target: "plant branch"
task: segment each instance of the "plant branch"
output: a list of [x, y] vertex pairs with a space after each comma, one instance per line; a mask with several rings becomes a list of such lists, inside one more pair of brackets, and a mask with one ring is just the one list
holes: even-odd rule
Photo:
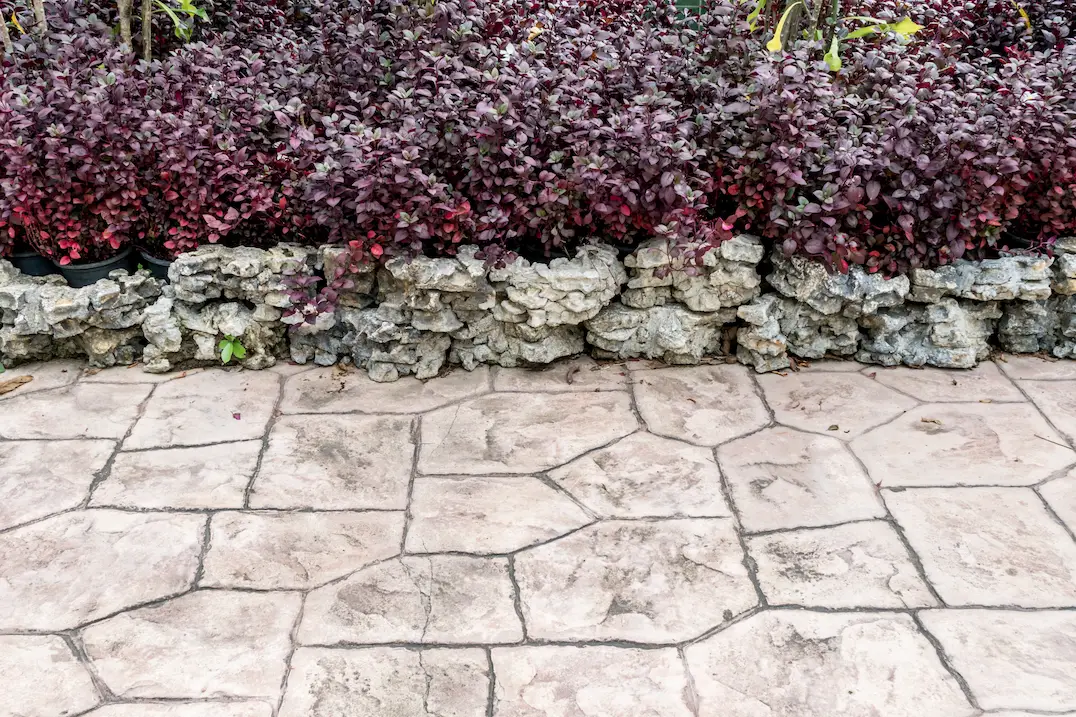
[[47, 23], [44, 6], [44, 0], [33, 0], [33, 8], [35, 19], [35, 32], [39, 37], [43, 37], [47, 32], [48, 28]]
[[142, 0], [142, 51], [143, 59], [147, 62], [152, 61], [152, 48], [153, 30], [152, 26], [153, 4], [153, 0]]
[[6, 20], [0, 12], [0, 40], [2, 43], [5, 54], [13, 54], [14, 49], [10, 34], [7, 27]]
[[119, 15], [119, 22], [121, 41], [124, 46], [129, 50], [133, 50], [133, 46], [131, 24], [131, 16], [133, 0], [117, 0], [117, 4]]

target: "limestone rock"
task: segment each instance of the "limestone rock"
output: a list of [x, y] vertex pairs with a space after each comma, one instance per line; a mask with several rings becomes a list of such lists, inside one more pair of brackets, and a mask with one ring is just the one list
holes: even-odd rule
[[660, 359], [671, 364], [697, 364], [705, 355], [722, 355], [725, 327], [735, 321], [735, 314], [732, 308], [705, 313], [696, 312], [677, 304], [671, 304], [646, 308], [633, 308], [615, 301], [585, 323], [588, 342], [597, 348], [595, 355], [600, 358], [641, 358]]
[[860, 325], [867, 332], [856, 355], [857, 361], [887, 365], [931, 365], [948, 368], [971, 368], [990, 354], [989, 340], [1003, 312], [997, 302], [958, 301], [952, 298], [943, 298], [937, 303], [924, 306], [909, 304], [892, 308], [860, 319]]
[[1016, 301], [1006, 302], [1002, 308], [1003, 313], [998, 326], [998, 338], [1002, 349], [1015, 353], [1033, 353], [1052, 350], [1057, 343], [1057, 334], [1059, 327], [1058, 298], [1042, 301]]
[[1012, 256], [975, 262], [960, 260], [951, 265], [930, 269], [913, 269], [910, 273], [912, 289], [908, 297], [912, 301], [934, 303], [945, 297], [951, 297], [983, 301], [1025, 300], [1034, 301], [1050, 298], [1051, 290], [1051, 259], [1047, 257], [1029, 256]]
[[789, 361], [784, 351], [805, 358], [821, 358], [827, 355], [852, 355], [857, 349], [860, 336], [857, 321], [842, 314], [825, 314], [806, 304], [773, 294], [768, 294], [739, 309], [739, 315], [748, 325], [738, 331], [738, 352], [741, 362], [754, 366], [760, 372], [789, 367]]
[[887, 279], [877, 274], [869, 274], [858, 266], [853, 266], [846, 274], [829, 273], [823, 264], [797, 256], [786, 257], [778, 250], [773, 253], [772, 258], [774, 269], [768, 276], [769, 283], [782, 295], [806, 304], [821, 314], [829, 315], [841, 313], [850, 318], [873, 314], [882, 308], [893, 307], [902, 304], [909, 291], [909, 279], [903, 276]]

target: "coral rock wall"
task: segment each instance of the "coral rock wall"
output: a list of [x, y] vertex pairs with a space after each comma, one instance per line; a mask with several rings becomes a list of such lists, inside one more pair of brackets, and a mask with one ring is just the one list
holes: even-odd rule
[[281, 357], [327, 365], [343, 360], [364, 366], [376, 381], [389, 381], [408, 375], [427, 379], [453, 363], [469, 370], [480, 364], [511, 366], [542, 364], [587, 351], [600, 358], [649, 358], [677, 364], [697, 363], [711, 356], [733, 357], [759, 371], [780, 370], [799, 358], [846, 357], [869, 363], [970, 368], [997, 347], [1012, 352], [1048, 352], [1060, 358], [1076, 358], [1076, 237], [1057, 241], [1055, 257], [1015, 256], [979, 262], [961, 262], [888, 280], [854, 266], [848, 274], [832, 274], [819, 264], [775, 253], [767, 258], [760, 240], [744, 234], [705, 254], [698, 266], [688, 266], [659, 239], [646, 243], [621, 262], [615, 248], [595, 244], [544, 264], [520, 259], [502, 268], [487, 268], [474, 247], [462, 247], [454, 258], [393, 259], [381, 267], [360, 266], [337, 298], [334, 311], [318, 313], [309, 323], [287, 311], [291, 306], [286, 276], [334, 275], [347, 261], [346, 249], [329, 245], [316, 251], [286, 244], [270, 249], [205, 247], [177, 259], [165, 284], [140, 273], [118, 272], [90, 287], [72, 290], [56, 277], [29, 278], [0, 261], [0, 356], [6, 363], [83, 355], [95, 366], [140, 361], [153, 373], [217, 360], [220, 339], [237, 337], [247, 349], [242, 365], [253, 370], [268, 367]]

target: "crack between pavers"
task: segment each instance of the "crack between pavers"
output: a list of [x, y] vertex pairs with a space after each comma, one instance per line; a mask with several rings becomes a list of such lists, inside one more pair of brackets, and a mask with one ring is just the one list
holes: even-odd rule
[[487, 704], [485, 717], [494, 717], [495, 706], [496, 702], [495, 692], [496, 688], [496, 676], [495, 669], [492, 657], [492, 649], [488, 647], [485, 650], [487, 660], [488, 672], [488, 687]]
[[115, 695], [101, 676], [87, 653], [80, 634], [76, 631], [60, 633], [60, 636], [82, 667], [86, 670], [97, 693], [101, 700], [101, 704], [106, 704], [117, 699]]
[[742, 552], [743, 557], [741, 562], [746, 568], [749, 580], [755, 591], [759, 606], [763, 608], [767, 607], [767, 600], [759, 581], [757, 564], [749, 552], [744, 533], [742, 519], [738, 508], [733, 499], [725, 471], [721, 467], [717, 454], [719, 449], [716, 447], [711, 450], [711, 454], [718, 471], [721, 493], [732, 515], [733, 529]]
[[413, 510], [414, 489], [416, 480], [419, 475], [418, 467], [420, 454], [423, 415], [413, 417], [411, 425], [410, 436], [413, 446], [411, 461], [411, 468], [408, 482], [404, 514], [404, 523], [401, 537], [400, 554], [404, 554], [406, 550], [406, 543], [414, 517]]
[[298, 632], [304, 615], [306, 599], [309, 593], [303, 593], [300, 600], [299, 609], [289, 634], [289, 648], [287, 657], [285, 661], [285, 668], [280, 687], [279, 697], [272, 709], [272, 717], [277, 717], [283, 705], [293, 665], [294, 656], [299, 646], [298, 641]]
[[521, 627], [524, 644], [528, 641], [529, 635], [522, 604], [521, 590], [516, 576], [515, 555], [509, 555], [507, 559], [507, 569], [508, 575], [513, 592], [513, 606]]
[[201, 581], [204, 577], [205, 565], [205, 561], [211, 546], [212, 539], [211, 526], [213, 513], [207, 513], [205, 517], [205, 523], [203, 527], [201, 544], [194, 578], [191, 584], [192, 591], [197, 590]]
[[602, 520], [602, 516], [593, 511], [566, 488], [554, 479], [546, 472], [540, 472], [534, 475], [537, 480], [556, 492], [564, 496], [579, 508], [593, 521], [598, 521]]
[[1076, 543], [1076, 533], [1056, 512], [1053, 507], [1045, 497], [1039, 491], [1038, 487], [1033, 487], [1032, 490], [1039, 499], [1043, 506], [1048, 516], [1061, 527], [1064, 532]]
[[955, 667], [938, 639], [926, 628], [917, 612], [909, 613], [919, 633], [931, 644], [944, 668], [955, 680], [971, 706], [979, 711], [983, 709], [977, 701], [970, 687], [964, 678]]
[[677, 648], [677, 653], [684, 669], [686, 681], [684, 698], [693, 717], [700, 717], [700, 698], [693, 675], [688, 662], [685, 649], [682, 646]]
[[270, 442], [271, 435], [276, 424], [282, 415], [281, 408], [284, 399], [285, 389], [287, 378], [279, 374], [275, 374], [278, 380], [278, 394], [274, 403], [272, 411], [263, 431], [261, 439], [262, 444], [257, 457], [254, 468], [243, 491], [243, 508], [249, 508], [251, 496], [254, 490], [255, 483], [261, 471]]
[[1015, 386], [1016, 390], [1020, 392], [1053, 431], [1064, 441], [1066, 446], [1071, 450], [1076, 450], [1076, 446], [1066, 433], [1060, 430], [1058, 426], [1047, 416], [1045, 412], [1034, 400], [1020, 384], [1017, 380], [1010, 378], [1011, 383]]
[[94, 493], [97, 489], [111, 474], [112, 469], [122, 449], [124, 443], [129, 439], [137, 425], [144, 416], [149, 404], [157, 389], [157, 385], [152, 385], [146, 396], [139, 405], [134, 418], [121, 438], [116, 441], [111, 454], [104, 465], [95, 475], [87, 491], [87, 495], [80, 505], [80, 509], [86, 509], [92, 501]]

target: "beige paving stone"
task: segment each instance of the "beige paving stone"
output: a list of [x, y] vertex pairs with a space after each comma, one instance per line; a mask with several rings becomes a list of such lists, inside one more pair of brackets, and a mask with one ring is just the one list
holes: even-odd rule
[[311, 645], [411, 643], [462, 644], [498, 644], [518, 642], [523, 638], [522, 627], [515, 612], [507, 559], [441, 555], [437, 556], [411, 556], [387, 561], [364, 569], [342, 581], [311, 592], [307, 599], [298, 637], [301, 644]]
[[33, 441], [0, 443], [0, 530], [8, 528], [76, 507], [86, 498], [96, 473], [103, 468], [114, 450], [115, 442], [102, 440], [78, 441]]
[[1070, 381], [1018, 381], [1020, 386], [1058, 430], [1064, 434], [1071, 444], [1076, 440], [1076, 380]]
[[121, 705], [117, 704], [105, 706], [89, 713], [84, 717], [271, 717], [273, 707], [267, 702], [258, 702], [252, 701], [230, 702], [205, 702], [181, 704], [155, 704], [142, 702], [135, 704]]
[[981, 605], [1039, 607], [1076, 607], [1076, 542], [1053, 520], [1032, 490], [1023, 488], [980, 488], [909, 489], [901, 492], [883, 491], [884, 498], [922, 562], [927, 578], [947, 605]]
[[946, 671], [928, 640], [917, 631], [911, 617], [899, 613], [827, 613], [781, 610], [764, 611], [686, 649], [686, 659], [699, 696], [698, 717], [971, 717], [978, 714], [967, 702], [954, 678]]
[[1037, 356], [1015, 355], [1007, 354], [996, 362], [1002, 372], [1014, 379], [1076, 380], [1076, 362], [1069, 360], [1060, 360], [1048, 359]]
[[874, 481], [884, 486], [973, 485], [1031, 485], [1041, 481], [1076, 461], [1076, 453], [1064, 446], [1064, 441], [1029, 404], [931, 404], [915, 408], [894, 421], [852, 441], [852, 450], [862, 459]]
[[594, 520], [567, 496], [531, 476], [461, 476], [444, 478], [416, 477], [411, 503], [411, 521], [407, 536], [406, 551], [414, 553], [437, 552], [463, 552], [483, 554], [508, 553], [565, 534]]
[[286, 694], [280, 712], [280, 717], [485, 717], [488, 698], [489, 670], [485, 651], [478, 649], [434, 649], [414, 650], [374, 647], [361, 649], [339, 650], [320, 648], [299, 648], [294, 656]]
[[[1023, 711], [1012, 711], [1007, 710], [999, 712], [991, 712], [988, 717], [1043, 717], [1043, 713], [1035, 713]], [[1051, 713], [1048, 717], [1076, 717], [1076, 712], [1066, 712], [1064, 713]]]
[[202, 586], [259, 589], [309, 589], [346, 575], [373, 563], [399, 554], [403, 532], [404, 516], [402, 512], [256, 513], [224, 511], [213, 515], [210, 526], [211, 542], [204, 563]]
[[[802, 372], [821, 372], [848, 373], [860, 371], [865, 368], [865, 365], [852, 360], [835, 360], [823, 359], [821, 360], [806, 360], [806, 365], [797, 365], [798, 370]], [[799, 361], [803, 361], [803, 359], [793, 359]]]
[[32, 377], [31, 381], [0, 397], [0, 402], [40, 391], [72, 385], [79, 377], [82, 370], [85, 365], [85, 361], [67, 360], [56, 360], [47, 362], [38, 362], [23, 364], [13, 368], [7, 368], [0, 376], [0, 382], [27, 376]]
[[525, 620], [530, 638], [572, 641], [597, 640], [620, 640], [643, 643], [671, 643], [693, 638], [753, 607], [758, 599], [749, 579], [731, 519], [678, 519], [653, 522], [607, 522], [591, 526], [557, 541], [522, 552], [516, 558], [515, 568]]
[[495, 391], [543, 392], [627, 390], [628, 384], [628, 368], [620, 363], [599, 363], [589, 357], [583, 356], [563, 360], [547, 366], [532, 368], [493, 368], [493, 380]]
[[1025, 398], [1009, 379], [1005, 377], [993, 362], [984, 362], [972, 369], [960, 370], [928, 367], [916, 369], [907, 367], [895, 367], [891, 368], [875, 367], [865, 373], [884, 385], [903, 392], [925, 402], [1025, 401]]
[[332, 367], [318, 368], [292, 376], [286, 381], [281, 409], [284, 413], [335, 413], [356, 412], [386, 414], [412, 414], [423, 413], [455, 401], [489, 392], [489, 368], [482, 366], [471, 372], [456, 369], [444, 376], [425, 381], [407, 377], [388, 383], [378, 383], [369, 379], [365, 371]]
[[736, 365], [716, 365], [633, 372], [634, 389], [640, 413], [652, 433], [707, 446], [713, 446], [763, 427], [771, 420], [762, 401], [757, 395], [747, 367]]
[[136, 418], [140, 404], [145, 399], [152, 387], [143, 385], [122, 386], [98, 384], [76, 384], [46, 392], [29, 393], [23, 396], [14, 395], [3, 402], [3, 408], [0, 412], [0, 437], [11, 440], [30, 439], [122, 438]]
[[722, 494], [720, 473], [710, 450], [646, 433], [635, 433], [608, 447], [592, 452], [550, 472], [550, 477], [593, 511], [604, 517], [725, 517], [731, 514]]
[[916, 405], [915, 401], [861, 374], [837, 374], [819, 373], [778, 375], [773, 373], [758, 375], [758, 380], [777, 421], [784, 425], [846, 439], [855, 437], [911, 409]]
[[138, 604], [175, 594], [188, 588], [194, 578], [206, 519], [199, 515], [129, 513], [107, 510], [97, 510], [65, 514], [0, 534], [0, 630], [56, 631], [73, 628]]
[[411, 418], [403, 416], [349, 416], [285, 416], [275, 424], [250, 499], [250, 507], [337, 509], [402, 509], [406, 506], [414, 449], [411, 437]]
[[886, 516], [886, 512], [868, 477], [842, 441], [832, 437], [809, 434], [782, 427], [774, 427], [735, 441], [719, 448], [717, 455], [745, 530], [756, 531], [825, 525]]
[[926, 629], [936, 637], [956, 670], [964, 677], [977, 701], [985, 709], [1076, 710], [1076, 613], [1056, 611], [1016, 612], [992, 610], [930, 610], [919, 614]]
[[206, 369], [199, 368], [189, 369], [161, 374], [144, 372], [142, 364], [136, 363], [129, 366], [118, 366], [100, 369], [94, 368], [83, 370], [80, 380], [83, 383], [119, 383], [124, 384], [135, 383], [158, 384], [193, 375], [201, 372]]
[[692, 717], [694, 713], [689, 696], [691, 690], [683, 663], [674, 649], [632, 649], [598, 646], [590, 647], [529, 646], [494, 649], [491, 653], [496, 676], [493, 717], [593, 717]]
[[835, 608], [905, 608], [932, 607], [938, 604], [919, 575], [905, 547], [892, 527], [884, 521], [869, 521], [833, 527], [777, 533], [747, 538], [747, 550], [757, 565], [758, 580], [769, 604]]
[[99, 484], [90, 503], [95, 506], [116, 506], [138, 508], [168, 508], [191, 509], [236, 508], [243, 507], [245, 489], [254, 473], [262, 443], [258, 440], [189, 448], [171, 448], [119, 453], [106, 480]]
[[295, 593], [254, 593], [213, 590], [190, 593], [158, 605], [132, 610], [91, 626], [81, 631], [86, 653], [100, 676], [113, 692], [123, 698], [171, 698], [276, 697], [279, 691], [290, 649], [289, 635], [300, 609], [301, 596]]
[[1076, 468], [1065, 476], [1042, 486], [1039, 491], [1043, 498], [1071, 531], [1076, 532]]
[[[260, 438], [264, 433], [279, 394], [280, 378], [272, 374], [258, 372], [215, 369], [195, 374], [178, 381], [173, 381], [157, 386], [143, 414], [124, 444], [124, 449], [138, 449], [239, 441]], [[107, 386], [112, 391], [116, 386]]]
[[83, 712], [97, 705], [101, 700], [86, 669], [81, 665], [62, 638], [51, 635], [47, 636], [0, 636], [0, 672], [4, 685], [3, 695], [0, 699], [0, 717], [65, 717]]
[[470, 474], [533, 473], [565, 463], [583, 453], [629, 434], [638, 429], [628, 394], [614, 392], [545, 394], [533, 393], [510, 393], [489, 395], [437, 410], [422, 418], [422, 443], [419, 459], [419, 471], [428, 474]]

